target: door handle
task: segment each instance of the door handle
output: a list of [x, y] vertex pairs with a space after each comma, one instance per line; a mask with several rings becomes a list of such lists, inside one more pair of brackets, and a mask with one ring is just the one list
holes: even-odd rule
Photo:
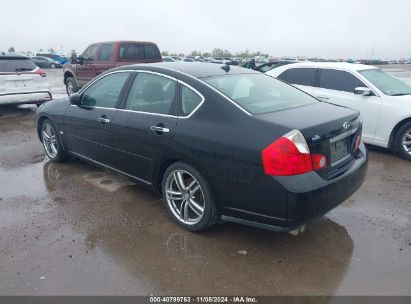
[[156, 132], [159, 133], [168, 133], [170, 130], [167, 128], [166, 128], [159, 126], [151, 126], [150, 128], [151, 130]]
[[98, 121], [103, 123], [103, 124], [111, 122], [110, 121], [110, 119], [109, 119], [104, 116], [105, 117], [102, 117], [98, 118]]
[[318, 99], [324, 100], [328, 100], [331, 99], [327, 96], [317, 96]]

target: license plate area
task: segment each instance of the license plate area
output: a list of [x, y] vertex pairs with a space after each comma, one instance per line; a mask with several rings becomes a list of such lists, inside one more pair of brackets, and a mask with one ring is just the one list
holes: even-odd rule
[[330, 157], [331, 163], [332, 165], [338, 162], [343, 159], [347, 156], [349, 155], [349, 151], [348, 147], [347, 138], [344, 138], [330, 143]]

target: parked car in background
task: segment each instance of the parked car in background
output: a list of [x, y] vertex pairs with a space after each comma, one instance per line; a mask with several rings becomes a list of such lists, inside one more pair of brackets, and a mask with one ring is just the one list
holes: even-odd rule
[[182, 62], [195, 62], [195, 59], [193, 58], [187, 57], [183, 59]]
[[261, 73], [236, 67], [222, 69], [220, 65], [196, 62], [188, 64], [182, 62], [127, 66], [111, 70], [95, 79], [77, 93], [53, 103], [47, 103], [39, 109], [37, 116], [38, 133], [48, 157], [54, 161], [62, 161], [68, 155], [114, 170], [149, 186], [163, 195], [164, 203], [171, 218], [179, 225], [191, 231], [198, 231], [225, 220], [277, 231], [288, 231], [298, 229], [308, 221], [327, 212], [347, 199], [363, 183], [367, 167], [367, 151], [361, 140], [361, 124], [358, 111], [321, 102], [287, 84]]
[[131, 41], [114, 41], [110, 42], [101, 42], [90, 45], [76, 61], [69, 64], [65, 64], [63, 68], [64, 82], [68, 96], [76, 92], [88, 82], [98, 75], [109, 69], [120, 66], [138, 63], [145, 63], [162, 62], [162, 56], [156, 44], [151, 42]]
[[392, 148], [405, 159], [411, 160], [411, 87], [376, 67], [361, 64], [335, 63], [300, 63], [283, 66], [270, 70], [267, 74], [292, 84], [323, 101], [348, 107], [359, 110], [363, 120], [363, 138], [366, 143], [387, 148]]
[[0, 104], [18, 104], [31, 103], [39, 105], [53, 98], [52, 97], [48, 83], [46, 79], [46, 73], [39, 68], [32, 60], [25, 56], [15, 55], [0, 55]]
[[57, 68], [61, 68], [62, 66], [61, 64], [50, 58], [41, 56], [34, 56], [36, 57], [31, 57], [31, 59], [38, 67], [43, 68], [50, 68], [52, 69]]
[[268, 71], [277, 67], [289, 64], [296, 63], [296, 61], [282, 60], [276, 60], [278, 61], [274, 61], [257, 66], [256, 65], [253, 69], [260, 72], [264, 73]]
[[52, 59], [58, 63], [62, 65], [68, 62], [69, 62], [69, 58], [65, 56], [53, 54], [45, 54], [37, 53], [36, 56], [47, 57]]
[[176, 62], [176, 60], [170, 56], [162, 56], [162, 61], [165, 62]]

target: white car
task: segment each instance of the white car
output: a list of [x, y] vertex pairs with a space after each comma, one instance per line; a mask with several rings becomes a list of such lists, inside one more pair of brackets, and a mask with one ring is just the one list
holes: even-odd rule
[[285, 65], [271, 70], [265, 73], [289, 83], [323, 101], [356, 109], [361, 112], [363, 123], [363, 139], [365, 143], [388, 148], [394, 148], [404, 159], [411, 160], [411, 87], [376, 67], [359, 64], [324, 62], [308, 62]]
[[33, 103], [39, 105], [53, 98], [50, 92], [49, 84], [46, 79], [46, 73], [34, 64], [34, 62], [27, 57], [13, 54], [14, 55], [0, 55], [0, 105], [5, 104], [16, 104]]

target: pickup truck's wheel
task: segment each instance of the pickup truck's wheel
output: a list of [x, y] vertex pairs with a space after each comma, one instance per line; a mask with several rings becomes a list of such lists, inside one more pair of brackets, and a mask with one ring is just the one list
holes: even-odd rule
[[199, 172], [191, 166], [182, 162], [176, 162], [167, 169], [163, 177], [162, 186], [163, 197], [168, 213], [175, 222], [182, 227], [190, 231], [201, 231], [217, 223], [218, 219], [217, 212], [210, 188], [207, 182]]
[[78, 91], [78, 86], [74, 77], [68, 77], [66, 80], [66, 91], [68, 95], [69, 96]]
[[410, 121], [401, 126], [400, 128], [397, 132], [395, 138], [395, 149], [400, 156], [405, 159], [411, 161], [411, 121]]
[[51, 160], [57, 162], [61, 162], [65, 160], [66, 154], [63, 148], [61, 143], [56, 129], [52, 123], [49, 119], [44, 119], [41, 123], [41, 137], [44, 149], [47, 155]]

